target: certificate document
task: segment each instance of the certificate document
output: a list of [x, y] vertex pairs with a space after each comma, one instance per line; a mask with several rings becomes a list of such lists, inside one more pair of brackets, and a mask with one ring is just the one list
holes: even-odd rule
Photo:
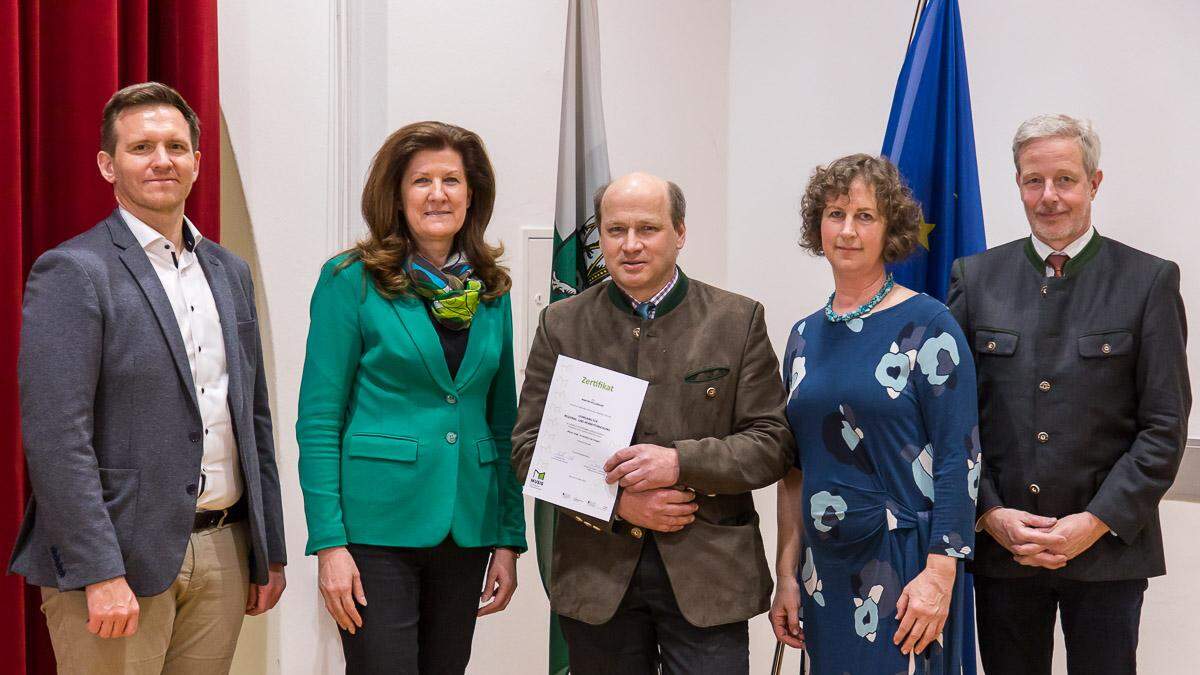
[[647, 381], [561, 355], [557, 360], [548, 393], [529, 471], [523, 490], [524, 494], [606, 521], [611, 518], [618, 486], [605, 483], [604, 462], [616, 451], [629, 446], [648, 385]]

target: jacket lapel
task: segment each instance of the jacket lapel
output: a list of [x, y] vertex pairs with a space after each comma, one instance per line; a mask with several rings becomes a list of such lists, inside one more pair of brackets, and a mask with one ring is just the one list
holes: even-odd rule
[[179, 327], [172, 308], [161, 282], [148, 258], [120, 216], [118, 211], [114, 211], [106, 221], [114, 244], [123, 250], [119, 256], [141, 288], [156, 317], [173, 358], [175, 366], [193, 407], [198, 410], [196, 392]]
[[432, 379], [447, 391], [454, 391], [455, 387], [450, 377], [440, 340], [433, 326], [423, 302], [419, 299], [407, 294], [401, 294], [391, 300], [390, 304], [416, 346]]
[[214, 256], [209, 256], [207, 242], [202, 240], [201, 244], [196, 247], [196, 255], [208, 281], [216, 306], [221, 327], [225, 349], [228, 380], [228, 393], [231, 411], [241, 411], [243, 394], [242, 389], [240, 340], [237, 330], [237, 316], [229, 279], [224, 265]]
[[496, 311], [487, 303], [481, 302], [473, 318], [466, 350], [462, 361], [454, 379], [456, 387], [461, 389], [462, 385], [469, 381], [481, 364], [484, 352], [492, 334], [492, 322]]

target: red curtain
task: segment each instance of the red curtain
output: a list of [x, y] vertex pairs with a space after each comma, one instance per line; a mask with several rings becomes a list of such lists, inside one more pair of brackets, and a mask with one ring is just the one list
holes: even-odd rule
[[[115, 206], [111, 186], [101, 178], [96, 165], [101, 109], [113, 92], [124, 86], [147, 80], [161, 81], [178, 89], [196, 111], [202, 123], [202, 172], [187, 202], [187, 215], [208, 238], [219, 238], [219, 121], [216, 0], [0, 0], [0, 255], [0, 562], [7, 564], [28, 495], [20, 433], [16, 368], [24, 277], [39, 254], [101, 221]], [[16, 576], [2, 576], [0, 582], [0, 651], [5, 673], [54, 673], [54, 662], [40, 609], [38, 591]]]

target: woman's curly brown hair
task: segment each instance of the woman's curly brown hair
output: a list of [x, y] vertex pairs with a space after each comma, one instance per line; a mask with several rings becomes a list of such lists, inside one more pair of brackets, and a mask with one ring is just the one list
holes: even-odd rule
[[801, 202], [802, 231], [800, 242], [801, 247], [816, 255], [824, 255], [821, 239], [821, 221], [827, 203], [849, 193], [851, 183], [857, 178], [874, 188], [878, 212], [885, 224], [886, 230], [882, 258], [886, 264], [904, 259], [914, 251], [918, 243], [922, 218], [920, 206], [914, 199], [910, 190], [903, 182], [897, 168], [885, 157], [877, 157], [859, 153], [840, 158], [825, 166], [818, 166], [811, 176]]
[[457, 126], [435, 121], [425, 121], [407, 125], [392, 133], [385, 141], [373, 159], [362, 195], [362, 213], [370, 233], [355, 246], [339, 267], [361, 260], [382, 296], [390, 298], [409, 292], [410, 280], [403, 266], [408, 256], [416, 247], [404, 214], [402, 177], [414, 155], [425, 150], [454, 149], [461, 156], [471, 197], [463, 225], [454, 238], [454, 250], [463, 252], [474, 268], [474, 273], [484, 284], [483, 301], [490, 301], [502, 296], [511, 289], [511, 279], [506, 268], [498, 264], [504, 246], [491, 246], [485, 241], [484, 234], [492, 214], [495, 198], [495, 182], [494, 171], [481, 138], [475, 133]]

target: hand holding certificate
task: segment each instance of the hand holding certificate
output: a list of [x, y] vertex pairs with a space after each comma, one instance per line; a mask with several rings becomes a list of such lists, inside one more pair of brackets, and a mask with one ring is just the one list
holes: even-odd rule
[[631, 441], [648, 385], [646, 381], [568, 357], [559, 355], [549, 388], [537, 440], [523, 492], [528, 495], [603, 520], [610, 520], [619, 486], [606, 482], [605, 462], [617, 451], [628, 446]]

